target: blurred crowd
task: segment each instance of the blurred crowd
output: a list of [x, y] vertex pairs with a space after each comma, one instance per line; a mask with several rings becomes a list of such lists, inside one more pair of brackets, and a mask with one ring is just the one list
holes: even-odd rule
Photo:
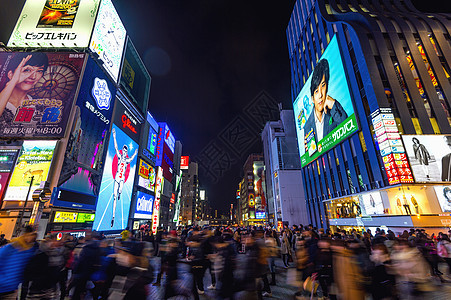
[[[439, 285], [451, 283], [451, 231], [429, 235], [425, 230], [413, 229], [397, 234], [377, 228], [374, 233], [369, 230], [335, 231], [318, 229], [311, 226], [285, 226], [278, 230], [272, 226], [226, 227], [193, 226], [183, 227], [168, 232], [162, 229], [153, 234], [147, 224], [132, 234], [127, 228], [117, 237], [106, 237], [101, 233], [93, 231], [78, 239], [66, 233], [61, 237], [50, 234], [41, 241], [36, 241], [36, 234], [31, 227], [27, 227], [21, 236], [10, 241], [0, 235], [0, 299], [149, 299], [151, 286], [159, 287], [161, 298], [168, 299], [176, 296], [188, 299], [198, 299], [208, 289], [215, 299], [261, 299], [272, 296], [271, 286], [289, 284], [296, 288], [292, 298], [347, 299], [424, 299]], [[188, 287], [181, 285], [181, 264], [190, 272]], [[276, 260], [284, 266], [276, 268]], [[211, 284], [204, 286], [205, 278]]]

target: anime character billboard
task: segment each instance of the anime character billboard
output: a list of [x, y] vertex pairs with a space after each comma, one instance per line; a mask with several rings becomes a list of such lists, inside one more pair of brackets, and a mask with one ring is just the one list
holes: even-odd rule
[[137, 154], [139, 145], [135, 142], [113, 123], [108, 150], [99, 195], [96, 208], [96, 216], [93, 225], [93, 229], [98, 231], [115, 230], [123, 230], [127, 225], [131, 201], [134, 179], [137, 161]]

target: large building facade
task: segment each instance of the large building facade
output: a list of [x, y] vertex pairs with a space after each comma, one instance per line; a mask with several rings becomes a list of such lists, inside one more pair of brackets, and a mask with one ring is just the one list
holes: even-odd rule
[[295, 128], [294, 115], [292, 110], [280, 110], [280, 120], [276, 122], [275, 121], [267, 122], [262, 132], [263, 151], [265, 164], [266, 168], [265, 173], [267, 208], [270, 222], [276, 225], [280, 221], [290, 224], [308, 224], [308, 218], [305, 199], [302, 182], [302, 176]]
[[450, 67], [451, 57], [449, 14], [420, 13], [408, 0], [378, 1], [297, 0], [287, 30], [287, 34], [292, 76], [291, 87], [301, 159], [302, 175], [310, 222], [319, 227], [388, 227], [398, 231], [406, 228], [421, 227], [433, 230], [450, 226], [449, 159], [451, 140], [450, 114], [451, 100]]

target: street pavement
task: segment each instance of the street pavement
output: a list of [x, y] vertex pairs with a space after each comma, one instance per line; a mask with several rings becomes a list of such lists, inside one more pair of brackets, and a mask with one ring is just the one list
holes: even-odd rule
[[[271, 286], [272, 297], [264, 297], [264, 299], [282, 299], [286, 300], [293, 299], [310, 299], [310, 297], [304, 298], [299, 297], [295, 298], [294, 295], [297, 290], [296, 288], [287, 284], [287, 269], [283, 267], [283, 263], [281, 259], [276, 259], [276, 266], [277, 273], [276, 278], [276, 286]], [[451, 282], [441, 284], [440, 282], [433, 281], [432, 291], [427, 294], [427, 300], [447, 300], [451, 299]], [[177, 290], [182, 294], [190, 293], [192, 282], [192, 275], [191, 275], [188, 264], [179, 263], [179, 283]], [[117, 276], [113, 284], [110, 299], [122, 299], [124, 295], [120, 289], [123, 285], [126, 278]], [[204, 277], [205, 294], [200, 296], [200, 300], [217, 299], [216, 294], [214, 290], [208, 290], [207, 288], [211, 283], [211, 278], [208, 270]], [[165, 278], [164, 280], [164, 275], [160, 286], [149, 285], [150, 295], [147, 299], [163, 299]], [[250, 298], [250, 296], [242, 293], [235, 294], [235, 300], [242, 300], [254, 299], [254, 297]], [[176, 296], [169, 299], [179, 300], [184, 299], [193, 299], [185, 296]], [[159, 266], [158, 258], [154, 259], [155, 269], [155, 277]], [[245, 255], [241, 254], [238, 257], [240, 262], [245, 260]], [[445, 274], [446, 271], [446, 267], [443, 263], [440, 267]], [[320, 299], [322, 298], [314, 297], [311, 299]], [[270, 281], [270, 276], [267, 277]]]

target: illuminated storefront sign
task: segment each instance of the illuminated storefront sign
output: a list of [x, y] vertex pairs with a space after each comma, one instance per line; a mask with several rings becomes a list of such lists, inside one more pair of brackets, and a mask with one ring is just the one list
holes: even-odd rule
[[[301, 161], [303, 167], [345, 139], [351, 136], [354, 132], [358, 131], [358, 125], [352, 102], [338, 43], [336, 34], [330, 42], [313, 71], [305, 83], [302, 89], [293, 104], [296, 123], [296, 128]], [[325, 108], [326, 97], [332, 100]], [[315, 126], [315, 123], [321, 123], [322, 125]]]
[[103, 63], [103, 65], [110, 75], [112, 76], [113, 80], [117, 82], [121, 65], [122, 57], [124, 49], [126, 34], [126, 30], [121, 21], [117, 13], [111, 0], [102, 0], [100, 4], [98, 15], [96, 21], [92, 35], [91, 41], [89, 46], [90, 50], [98, 54], [99, 58]]
[[154, 208], [152, 218], [152, 232], [156, 233], [157, 229], [159, 225], [159, 216], [160, 204], [161, 192], [163, 188], [163, 183], [164, 181], [162, 168], [158, 167], [155, 190], [155, 195]]
[[138, 186], [142, 187], [148, 190], [153, 192], [155, 188], [155, 176], [156, 178], [155, 170], [152, 166], [141, 159], [140, 159], [138, 175]]
[[181, 156], [181, 158], [180, 169], [185, 170], [189, 168], [189, 156]]
[[152, 219], [153, 212], [153, 208], [155, 197], [152, 195], [147, 194], [140, 191], [137, 191], [136, 200], [136, 205], [135, 209], [134, 218], [147, 219]]
[[24, 201], [26, 197], [29, 187], [30, 187], [31, 177], [33, 177], [33, 184], [32, 184], [28, 200], [32, 200], [32, 194], [40, 185], [42, 181], [46, 181], [52, 160], [54, 150], [56, 145], [56, 141], [24, 141], [22, 148], [12, 175], [10, 181], [4, 200], [19, 200]]
[[389, 185], [392, 185], [400, 183], [410, 183], [414, 182], [412, 174], [399, 133], [397, 127], [395, 119], [390, 108], [380, 108], [371, 114], [372, 121], [380, 154], [381, 154]]
[[80, 223], [93, 222], [95, 218], [95, 214], [91, 213], [78, 213], [77, 221], [75, 222]]
[[9, 40], [8, 47], [33, 48], [84, 48], [88, 47], [90, 38], [97, 12], [100, 0], [76, 0], [66, 1], [44, 0], [27, 0], [24, 6]]
[[126, 134], [135, 141], [139, 143], [140, 139], [141, 124], [137, 117], [131, 112], [120, 98], [116, 97], [115, 106], [113, 116], [113, 123], [119, 127]]
[[56, 211], [55, 214], [53, 221], [55, 223], [73, 223], [77, 222], [77, 218], [78, 214], [77, 212], [68, 212]]
[[256, 211], [255, 216], [256, 219], [265, 219], [266, 217], [266, 212], [262, 211]]
[[[0, 116], [0, 136], [4, 138], [18, 137], [23, 138], [63, 138], [71, 110], [73, 101], [79, 84], [80, 75], [85, 59], [85, 53], [56, 53], [34, 52], [0, 52], [0, 91], [7, 101], [6, 105]], [[14, 75], [21, 61], [24, 61], [24, 67], [30, 74], [27, 79], [21, 82]], [[25, 93], [20, 103], [12, 103], [13, 96], [17, 93]], [[14, 88], [5, 90], [6, 86]]]

